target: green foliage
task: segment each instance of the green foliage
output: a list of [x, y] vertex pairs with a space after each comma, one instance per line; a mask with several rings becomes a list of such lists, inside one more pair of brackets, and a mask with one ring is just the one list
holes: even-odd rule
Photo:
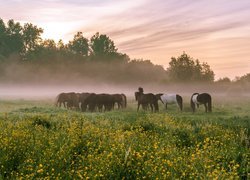
[[34, 122], [33, 120], [33, 125], [36, 126], [42, 126], [49, 129], [51, 128], [51, 124], [48, 120], [44, 119], [41, 117], [35, 117]]
[[[227, 109], [217, 108], [211, 114], [184, 112], [176, 112], [172, 114], [160, 113], [135, 112], [135, 107], [130, 107], [133, 111], [116, 111], [104, 113], [84, 113], [60, 109], [41, 103], [39, 107], [32, 107], [38, 102], [18, 101], [6, 101], [0, 103], [12, 107], [6, 111], [1, 108], [0, 117], [0, 179], [18, 179], [22, 178], [29, 179], [116, 179], [195, 179], [199, 178], [210, 179], [218, 178], [225, 179], [246, 179], [249, 175], [248, 163], [249, 153], [249, 103], [245, 103], [240, 110], [231, 105], [227, 105]], [[234, 109], [233, 113], [230, 109]]]
[[14, 20], [9, 20], [6, 26], [2, 19], [0, 19], [0, 40], [1, 38], [0, 45], [0, 55], [7, 57], [11, 55], [12, 54], [17, 54], [22, 55], [28, 52], [29, 51], [33, 51], [38, 44], [41, 40], [41, 34], [43, 31], [42, 29], [29, 23], [24, 24], [24, 26], [21, 26], [19, 22], [14, 22]]
[[41, 36], [42, 32], [43, 34], [43, 29], [39, 28], [36, 26], [30, 23], [26, 23], [25, 25], [24, 23], [23, 32], [23, 42], [25, 47], [25, 51], [26, 53], [32, 51], [34, 51], [39, 44], [42, 41]]
[[116, 49], [113, 41], [106, 35], [100, 34], [98, 31], [96, 34], [91, 37], [90, 42], [91, 54], [92, 54], [98, 57], [113, 54], [117, 52], [117, 49]]
[[212, 82], [214, 79], [214, 73], [210, 68], [210, 66], [206, 63], [202, 63], [202, 65], [198, 59], [194, 61], [193, 58], [192, 58], [184, 52], [183, 53], [183, 54], [176, 59], [175, 57], [172, 57], [170, 62], [169, 65], [170, 65], [167, 71], [172, 81], [182, 82], [189, 81], [197, 81]]
[[73, 36], [75, 37], [74, 38], [72, 42], [71, 40], [68, 45], [69, 50], [73, 52], [74, 53], [79, 54], [83, 56], [88, 56], [89, 48], [88, 43], [88, 39], [84, 38], [82, 34], [82, 32], [77, 32], [77, 34]]
[[[97, 80], [106, 80], [116, 82], [129, 82], [133, 83], [150, 82], [162, 83], [171, 82], [185, 82], [189, 81], [202, 82], [214, 82], [214, 73], [208, 64], [192, 58], [184, 52], [182, 55], [176, 58], [172, 57], [167, 71], [161, 66], [152, 64], [151, 60], [143, 60], [141, 59], [131, 60], [127, 54], [120, 53], [116, 47], [114, 42], [106, 35], [98, 32], [89, 39], [85, 38], [82, 32], [77, 32], [72, 40], [65, 45], [61, 39], [57, 42], [51, 39], [42, 40], [41, 36], [44, 30], [28, 22], [22, 26], [19, 22], [10, 19], [6, 24], [0, 17], [0, 80], [13, 81], [28, 81], [32, 78], [41, 80], [41, 77], [53, 77], [50, 79], [57, 79], [63, 74], [68, 81], [81, 77], [93, 79], [93, 73]], [[238, 78], [233, 82], [244, 86], [244, 89], [248, 90], [249, 82], [249, 73], [244, 76]], [[217, 82], [224, 83], [230, 81], [230, 79], [222, 79]], [[33, 72], [36, 68], [35, 76]], [[105, 72], [111, 72], [109, 75]], [[9, 72], [16, 72], [14, 74]]]
[[223, 77], [225, 78], [221, 78], [216, 81], [216, 83], [220, 83], [224, 84], [231, 83], [231, 80], [227, 77]]

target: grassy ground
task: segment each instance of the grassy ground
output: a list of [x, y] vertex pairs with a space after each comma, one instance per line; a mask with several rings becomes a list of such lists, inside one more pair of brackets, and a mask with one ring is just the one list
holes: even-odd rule
[[0, 179], [11, 178], [23, 178], [27, 179], [42, 178], [94, 179], [156, 179], [196, 178], [205, 179], [212, 178], [229, 179], [247, 179], [249, 175], [249, 170], [250, 101], [244, 100], [226, 100], [222, 98], [214, 101], [213, 113], [204, 113], [204, 107], [200, 107], [195, 114], [191, 113], [188, 103], [184, 105], [184, 111], [180, 113], [175, 105], [170, 105], [167, 112], [160, 104], [160, 113], [136, 112], [136, 105], [134, 101], [129, 100], [129, 106], [126, 110], [101, 113], [84, 113], [66, 110], [62, 108], [55, 108], [52, 101], [5, 100], [0, 102]]

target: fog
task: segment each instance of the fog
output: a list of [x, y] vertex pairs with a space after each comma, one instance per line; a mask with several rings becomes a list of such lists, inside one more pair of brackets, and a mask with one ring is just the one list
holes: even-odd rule
[[138, 87], [144, 87], [144, 93], [175, 93], [179, 94], [184, 97], [188, 98], [195, 92], [201, 93], [204, 92], [210, 93], [214, 97], [222, 98], [226, 97], [228, 99], [232, 98], [235, 99], [246, 99], [246, 100], [250, 98], [250, 92], [245, 87], [228, 85], [205, 84], [168, 84], [146, 83], [122, 84], [117, 84], [100, 82], [96, 81], [95, 83], [91, 83], [71, 84], [73, 83], [65, 84], [59, 83], [54, 85], [50, 83], [51, 84], [29, 83], [18, 84], [6, 83], [0, 83], [0, 100], [14, 99], [35, 100], [35, 99], [40, 100], [54, 100], [59, 93], [64, 92], [83, 92], [104, 93], [108, 93], [112, 94], [117, 93], [124, 93], [128, 97], [134, 99], [134, 92], [138, 90]]
[[201, 93], [204, 92], [210, 93], [212, 96], [232, 98], [243, 98], [249, 99], [250, 95], [250, 84], [230, 83], [218, 83], [212, 82], [208, 83], [197, 83], [193, 82], [175, 83], [171, 82], [166, 72], [163, 67], [153, 64], [149, 61], [135, 61], [125, 62], [121, 61], [103, 62], [98, 61], [94, 62], [82, 61], [78, 59], [51, 59], [35, 61], [23, 61], [17, 58], [11, 58], [0, 63], [0, 99], [55, 99], [58, 94], [64, 92], [83, 92], [104, 93], [108, 93], [112, 94], [117, 93], [124, 93], [125, 95], [134, 99], [134, 92], [138, 90], [138, 87], [143, 87], [145, 93], [176, 93], [188, 98], [195, 92]]

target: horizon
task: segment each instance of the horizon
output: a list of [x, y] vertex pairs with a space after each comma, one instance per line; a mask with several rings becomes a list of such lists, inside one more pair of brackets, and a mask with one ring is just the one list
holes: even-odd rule
[[2, 19], [6, 22], [11, 19], [22, 24], [27, 23], [31, 23], [45, 30], [41, 37], [44, 39], [52, 39], [57, 42], [61, 38], [66, 44], [79, 31], [83, 32], [83, 36], [89, 39], [93, 35], [97, 32], [108, 35], [114, 42], [119, 52], [128, 54], [131, 59], [149, 59], [152, 63], [160, 65], [167, 68], [171, 58], [180, 56], [184, 51], [193, 58], [208, 63], [215, 74], [215, 79], [228, 77], [232, 80], [238, 76], [242, 76], [250, 72], [250, 34], [248, 33], [250, 29], [250, 4], [248, 0], [242, 0], [238, 1], [230, 0], [214, 0], [210, 1], [202, 0], [194, 2], [190, 0], [169, 0], [165, 1], [161, 0], [157, 0], [153, 2], [148, 0], [139, 0], [135, 1], [129, 0], [125, 2], [120, 0], [116, 1], [109, 0], [103, 1], [97, 0], [91, 1], [87, 0], [83, 1], [76, 0], [72, 1], [66, 0], [44, 0], [39, 2], [27, 0], [16, 0], [4, 1], [0, 0], [1, 4], [0, 10]]

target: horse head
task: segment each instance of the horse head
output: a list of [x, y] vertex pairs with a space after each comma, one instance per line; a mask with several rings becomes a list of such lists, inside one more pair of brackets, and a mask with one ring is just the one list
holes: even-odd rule
[[159, 99], [164, 105], [164, 103], [161, 98], [161, 96], [164, 94], [162, 93], [158, 93], [160, 94], [156, 94], [155, 96], [158, 102]]
[[144, 91], [142, 87], [139, 87], [138, 90], [140, 93], [143, 93]]

